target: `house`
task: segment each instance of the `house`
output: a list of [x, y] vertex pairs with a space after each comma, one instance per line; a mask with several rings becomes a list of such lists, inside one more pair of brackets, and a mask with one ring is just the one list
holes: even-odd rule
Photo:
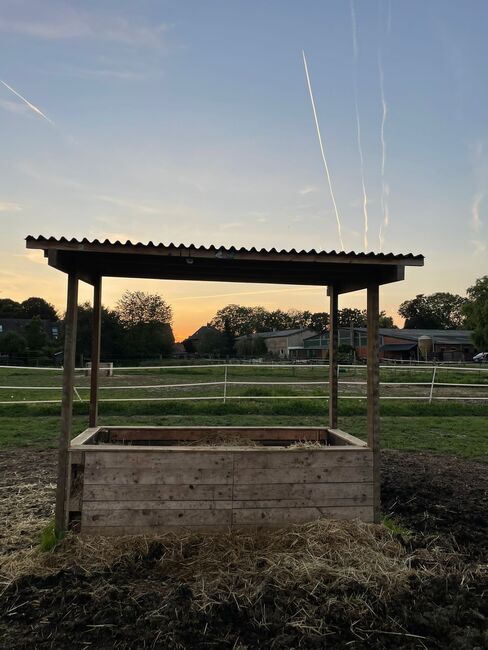
[[190, 336], [182, 342], [185, 349], [188, 354], [194, 354], [198, 352], [198, 346], [201, 341], [209, 334], [218, 334], [220, 330], [208, 324], [201, 327], [197, 330]]
[[303, 348], [304, 340], [311, 336], [315, 336], [316, 332], [307, 328], [297, 328], [286, 330], [277, 330], [266, 332], [261, 332], [239, 337], [236, 340], [237, 342], [242, 340], [259, 338], [263, 339], [265, 344], [267, 353], [275, 357], [284, 359], [291, 358], [294, 350]]
[[[384, 359], [407, 360], [470, 361], [475, 353], [475, 347], [471, 338], [472, 331], [466, 330], [397, 329], [391, 328], [380, 328], [380, 356]], [[328, 347], [328, 331], [320, 334], [306, 338], [302, 348], [293, 351], [292, 358], [297, 359], [326, 359]], [[340, 328], [338, 334], [339, 346], [346, 345], [354, 349], [357, 358], [362, 359], [367, 357], [367, 332], [365, 327], [355, 327], [353, 328]]]
[[[24, 329], [31, 321], [31, 319], [15, 318], [0, 318], [0, 335], [10, 332], [16, 332], [17, 334], [24, 335]], [[62, 321], [52, 321], [43, 319], [39, 319], [45, 330], [47, 336], [50, 341], [55, 341], [60, 338], [62, 331]]]

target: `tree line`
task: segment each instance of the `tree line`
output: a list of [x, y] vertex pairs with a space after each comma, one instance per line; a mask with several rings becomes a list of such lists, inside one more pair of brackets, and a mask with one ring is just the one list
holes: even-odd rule
[[[145, 358], [170, 356], [173, 348], [174, 339], [171, 327], [173, 316], [171, 307], [161, 296], [140, 291], [125, 291], [113, 309], [102, 307], [102, 329], [101, 354], [103, 358]], [[320, 333], [327, 330], [329, 323], [329, 313], [296, 310], [268, 310], [261, 306], [246, 306], [230, 304], [217, 311], [209, 324], [214, 329], [205, 333], [200, 344], [202, 354], [218, 354], [226, 356], [236, 353], [246, 355], [246, 342], [234, 343], [237, 338], [252, 334], [274, 330], [307, 329]], [[488, 350], [488, 276], [484, 276], [468, 289], [466, 297], [446, 292], [437, 292], [429, 295], [419, 294], [401, 304], [397, 312], [405, 319], [405, 329], [473, 329], [473, 341], [479, 350]], [[43, 321], [57, 322], [60, 318], [53, 305], [38, 297], [32, 297], [20, 303], [7, 298], [0, 299], [0, 319], [22, 319], [28, 321], [21, 332], [11, 331], [0, 334], [0, 353], [14, 356], [47, 357], [62, 349], [62, 332], [60, 328], [58, 341], [49, 337]], [[77, 353], [88, 359], [91, 355], [91, 337], [92, 307], [88, 302], [78, 306]], [[367, 320], [366, 310], [345, 307], [338, 312], [338, 327], [365, 327]], [[393, 318], [381, 311], [379, 325], [385, 328], [394, 328]], [[259, 342], [254, 347], [264, 347]]]
[[[168, 357], [172, 352], [174, 338], [171, 326], [173, 317], [171, 306], [160, 296], [139, 291], [126, 291], [116, 304], [114, 310], [102, 307], [101, 314], [102, 331], [101, 348], [101, 356], [106, 359], [117, 358], [135, 358]], [[57, 322], [59, 317], [54, 306], [41, 298], [33, 297], [21, 303], [8, 299], [0, 299], [0, 319], [23, 319], [28, 321], [20, 331], [14, 330], [5, 332], [0, 335], [0, 354], [40, 360], [51, 361], [54, 354], [62, 350], [62, 328], [57, 339], [48, 335], [43, 321]], [[77, 336], [77, 357], [91, 358], [91, 333], [93, 309], [89, 302], [78, 305]]]

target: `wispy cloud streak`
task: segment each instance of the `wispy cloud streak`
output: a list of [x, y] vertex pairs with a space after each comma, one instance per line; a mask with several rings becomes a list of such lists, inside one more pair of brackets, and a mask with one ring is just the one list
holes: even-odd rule
[[480, 232], [482, 226], [482, 222], [480, 216], [480, 206], [484, 198], [484, 192], [479, 192], [474, 196], [472, 204], [471, 213], [471, 223], [472, 229], [476, 232]]
[[351, 12], [352, 34], [353, 43], [354, 65], [353, 79], [354, 87], [355, 108], [357, 135], [358, 150], [360, 162], [360, 170], [363, 200], [364, 234], [364, 248], [366, 252], [368, 248], [368, 229], [369, 225], [368, 204], [368, 199], [365, 180], [364, 165], [364, 159], [362, 145], [358, 94], [357, 71], [357, 59], [358, 55], [356, 18], [354, 6], [354, 0], [351, 0], [350, 5]]
[[339, 213], [333, 190], [331, 178], [326, 158], [318, 119], [315, 104], [306, 58], [304, 50], [302, 50], [303, 61], [310, 98], [317, 132], [321, 154], [324, 166], [325, 172], [332, 201], [336, 218], [338, 233], [341, 249], [344, 250], [344, 243], [342, 237], [341, 219]]
[[30, 109], [48, 122], [54, 126], [54, 122], [50, 119], [39, 109], [35, 106], [19, 93], [4, 81], [0, 79], [0, 83], [1, 83], [10, 91], [16, 96], [24, 102]]

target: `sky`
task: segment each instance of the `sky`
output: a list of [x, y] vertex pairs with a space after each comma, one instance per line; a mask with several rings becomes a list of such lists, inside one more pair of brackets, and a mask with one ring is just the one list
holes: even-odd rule
[[[341, 249], [337, 223], [339, 217], [344, 250], [425, 254], [425, 267], [406, 269], [406, 281], [382, 287], [381, 306], [401, 324], [396, 313], [399, 303], [420, 293], [449, 291], [461, 294], [488, 270], [488, 189], [487, 52], [488, 4], [483, 0], [308, 0], [301, 2], [286, 0], [96, 0], [75, 1], [0, 0], [0, 283], [0, 296], [19, 300], [39, 294], [64, 311], [66, 276], [48, 267], [40, 251], [26, 251], [24, 239], [28, 234], [124, 240], [328, 250]], [[182, 340], [228, 303], [327, 311], [325, 288], [243, 284], [105, 279], [103, 302], [112, 307], [126, 288], [160, 293], [173, 307], [175, 336]], [[324, 169], [304, 66], [302, 50], [306, 58], [337, 215]], [[340, 307], [365, 307], [365, 296], [361, 292], [340, 297]], [[82, 283], [81, 299], [90, 299], [90, 288]], [[365, 201], [368, 227], [365, 240]]]

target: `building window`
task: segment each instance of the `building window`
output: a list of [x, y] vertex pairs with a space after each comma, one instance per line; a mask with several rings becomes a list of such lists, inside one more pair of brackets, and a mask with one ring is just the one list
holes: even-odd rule
[[58, 327], [52, 327], [52, 334], [53, 338], [58, 338], [58, 336], [59, 332]]
[[3, 333], [3, 326], [4, 325], [0, 324], [0, 333]]

